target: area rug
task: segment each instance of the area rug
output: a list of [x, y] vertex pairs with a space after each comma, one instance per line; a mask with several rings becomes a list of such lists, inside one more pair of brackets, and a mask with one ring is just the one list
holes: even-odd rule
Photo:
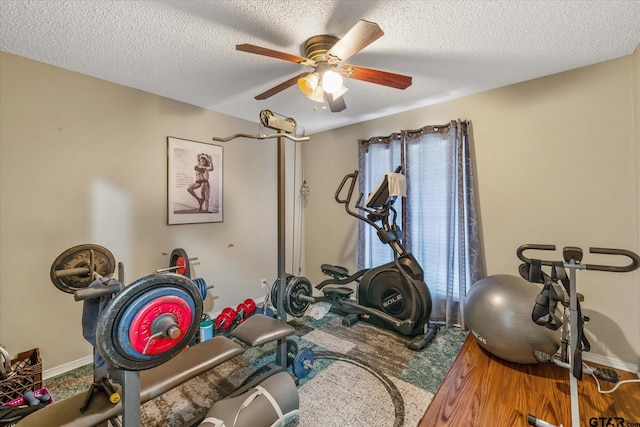
[[[318, 320], [306, 316], [289, 322], [297, 329], [291, 339], [297, 343], [299, 349], [312, 348], [315, 360], [311, 372], [299, 381], [300, 414], [286, 425], [293, 427], [342, 426], [417, 426], [467, 337], [467, 332], [456, 328], [440, 328], [434, 340], [423, 350], [416, 352], [406, 347], [412, 339], [360, 322], [350, 327], [343, 326], [341, 317], [330, 313]], [[175, 426], [189, 425], [216, 401], [230, 394], [255, 372], [269, 362], [274, 362], [276, 346], [273, 342], [258, 348], [251, 348], [241, 355], [144, 404], [141, 409], [141, 424], [146, 427]], [[45, 381], [45, 385], [57, 401], [87, 389], [92, 379], [91, 367], [87, 367]]]

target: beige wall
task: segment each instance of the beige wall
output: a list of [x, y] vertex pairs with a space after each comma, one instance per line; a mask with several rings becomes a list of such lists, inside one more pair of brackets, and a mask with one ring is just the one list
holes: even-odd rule
[[[472, 120], [475, 140], [475, 155], [481, 218], [488, 274], [517, 274], [518, 260], [514, 254], [518, 246], [525, 243], [542, 243], [566, 246], [622, 248], [639, 251], [637, 172], [638, 131], [632, 115], [634, 102], [638, 103], [638, 92], [631, 89], [639, 83], [637, 54], [630, 56], [559, 74], [315, 135], [304, 151], [305, 177], [312, 192], [305, 212], [306, 228], [306, 272], [313, 284], [322, 279], [319, 267], [321, 263], [335, 263], [354, 269], [356, 261], [356, 220], [348, 216], [332, 197], [343, 175], [357, 168], [357, 140], [432, 124], [442, 124], [457, 118]], [[592, 319], [586, 329], [592, 344], [592, 353], [636, 365], [640, 362], [639, 272], [622, 274], [578, 272], [578, 289], [586, 297], [582, 310]], [[622, 260], [586, 254], [585, 262], [593, 264], [615, 263]]]
[[166, 212], [167, 174], [167, 136], [212, 143], [212, 136], [224, 137], [240, 132], [256, 134], [258, 125], [1, 52], [0, 61], [0, 307], [0, 342], [12, 355], [36, 347], [40, 348], [45, 370], [76, 361], [91, 355], [91, 347], [82, 338], [80, 325], [82, 304], [55, 288], [49, 279], [51, 264], [60, 253], [76, 244], [93, 243], [105, 246], [125, 265], [125, 282], [129, 283], [169, 264], [168, 253], [178, 246], [199, 259], [193, 273], [215, 286], [204, 303], [207, 311], [216, 312], [250, 297], [258, 299], [265, 296], [259, 282], [266, 277], [270, 283], [277, 277], [276, 180], [276, 142], [241, 139], [219, 144], [224, 147], [224, 223], [167, 226]]

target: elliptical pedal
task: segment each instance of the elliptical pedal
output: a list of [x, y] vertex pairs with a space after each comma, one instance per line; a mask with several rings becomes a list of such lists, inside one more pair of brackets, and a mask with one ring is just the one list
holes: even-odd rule
[[614, 370], [609, 368], [596, 368], [593, 373], [598, 378], [605, 381], [612, 383], [616, 383], [620, 380], [619, 379], [618, 373]]
[[411, 342], [408, 346], [408, 348], [415, 351], [419, 351], [423, 348], [430, 342], [434, 339], [438, 329], [438, 326], [436, 325], [429, 324], [425, 334], [416, 336]]
[[346, 327], [350, 327], [357, 323], [360, 319], [358, 315], [356, 314], [349, 314], [343, 318], [342, 321], [342, 325]]

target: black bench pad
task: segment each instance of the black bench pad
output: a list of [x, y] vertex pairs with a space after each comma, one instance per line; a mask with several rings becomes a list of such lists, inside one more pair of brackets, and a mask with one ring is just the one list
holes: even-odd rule
[[260, 346], [267, 343], [281, 339], [294, 333], [296, 329], [292, 326], [275, 318], [260, 314], [255, 314], [248, 319], [233, 330], [231, 335], [251, 347]]

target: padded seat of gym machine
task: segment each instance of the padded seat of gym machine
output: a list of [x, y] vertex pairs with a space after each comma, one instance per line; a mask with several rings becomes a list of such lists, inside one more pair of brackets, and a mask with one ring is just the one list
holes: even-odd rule
[[[234, 357], [244, 352], [244, 347], [230, 339], [223, 336], [218, 336], [182, 351], [176, 356], [163, 364], [147, 370], [140, 371], [140, 402], [143, 403], [152, 399]], [[53, 404], [35, 412], [19, 422], [16, 426], [23, 427], [35, 427], [92, 426], [97, 425], [119, 415], [122, 411], [122, 401], [112, 405], [105, 392], [97, 391], [93, 396], [91, 403], [85, 412], [79, 412], [86, 397], [86, 392], [82, 392]]]
[[327, 264], [321, 264], [321, 270], [325, 275], [329, 275], [335, 278], [345, 278], [349, 276], [349, 270], [344, 267], [335, 265]]
[[232, 331], [231, 336], [252, 347], [256, 346], [260, 346], [266, 343], [278, 340], [292, 334], [296, 330], [293, 326], [274, 318], [261, 314], [255, 314], [242, 323]]

